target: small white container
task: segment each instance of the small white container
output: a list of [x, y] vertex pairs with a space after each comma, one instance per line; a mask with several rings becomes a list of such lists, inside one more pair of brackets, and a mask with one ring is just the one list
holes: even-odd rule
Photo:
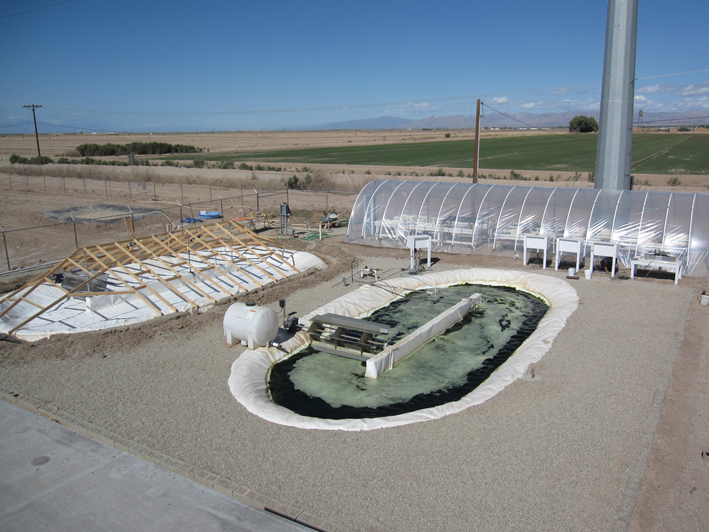
[[584, 270], [585, 275], [585, 279], [590, 280], [592, 277], [592, 270], [590, 269], [586, 269], [588, 270]]
[[568, 276], [570, 277], [574, 277], [576, 272], [575, 271], [575, 267], [574, 269], [573, 267], [568, 269]]
[[705, 307], [709, 306], [709, 294], [701, 294], [699, 299], [700, 301], [700, 305], [704, 306]]

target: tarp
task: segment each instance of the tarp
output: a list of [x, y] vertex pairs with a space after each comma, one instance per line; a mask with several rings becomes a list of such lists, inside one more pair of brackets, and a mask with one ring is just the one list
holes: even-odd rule
[[362, 319], [407, 292], [420, 289], [442, 287], [467, 283], [480, 283], [495, 286], [511, 286], [543, 298], [551, 307], [536, 329], [518, 349], [484, 382], [469, 394], [458, 401], [401, 415], [376, 418], [334, 420], [302, 416], [274, 403], [269, 397], [266, 376], [272, 365], [289, 355], [307, 346], [309, 340], [307, 334], [301, 331], [281, 346], [287, 353], [273, 347], [245, 351], [232, 365], [228, 384], [233, 395], [249, 411], [269, 421], [289, 426], [310, 429], [359, 431], [397, 426], [439, 418], [459, 412], [488, 400], [524, 374], [529, 366], [541, 359], [578, 305], [577, 291], [564, 280], [526, 272], [485, 269], [466, 269], [432, 273], [377, 282], [373, 285], [364, 285], [357, 290], [339, 298], [303, 317], [300, 321], [306, 330], [310, 324], [310, 318], [321, 314], [332, 313]]
[[[108, 289], [105, 294], [64, 299], [58, 304], [52, 304], [67, 292], [55, 284], [43, 283], [32, 291], [32, 302], [22, 301], [13, 307], [0, 321], [0, 332], [6, 333], [37, 312], [38, 306], [49, 307], [41, 316], [29, 322], [15, 333], [16, 338], [28, 341], [35, 341], [55, 334], [81, 332], [120, 327], [156, 318], [156, 311], [145, 303], [147, 299], [163, 314], [187, 311], [194, 307], [177, 294], [183, 294], [203, 311], [214, 305], [213, 301], [220, 301], [244, 290], [248, 291], [273, 282], [272, 274], [287, 276], [313, 268], [325, 268], [324, 262], [311, 253], [278, 249], [283, 259], [295, 266], [296, 270], [284, 264], [278, 256], [270, 255], [260, 263], [246, 261], [240, 262], [239, 272], [222, 263], [221, 268], [230, 278], [221, 275], [217, 269], [208, 269], [198, 275], [194, 272], [205, 268], [206, 261], [200, 253], [183, 254], [179, 256], [181, 264], [174, 264], [172, 268], [180, 274], [180, 278], [174, 278], [175, 274], [165, 266], [165, 262], [178, 262], [175, 258], [145, 259], [141, 265], [127, 264], [124, 271], [117, 268], [107, 273]], [[121, 290], [123, 285], [118, 282], [119, 276], [128, 284], [136, 284], [136, 294], [112, 294], [111, 289]], [[127, 272], [137, 272], [141, 270], [140, 266], [149, 268], [152, 273], [142, 275], [146, 287], [141, 288]], [[0, 310], [10, 306], [10, 302], [1, 302]], [[173, 290], [165, 285], [165, 279], [173, 278], [168, 281]], [[245, 251], [244, 256], [249, 259], [249, 253]]]

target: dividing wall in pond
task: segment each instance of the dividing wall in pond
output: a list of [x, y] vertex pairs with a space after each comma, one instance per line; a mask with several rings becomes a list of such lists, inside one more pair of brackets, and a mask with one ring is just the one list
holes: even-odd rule
[[405, 248], [408, 235], [431, 235], [434, 251], [477, 254], [500, 254], [509, 256], [522, 253], [525, 234], [549, 235], [553, 239], [559, 237], [584, 238], [584, 256], [590, 256], [592, 241], [619, 243], [619, 260], [628, 268], [633, 257], [645, 251], [659, 250], [678, 257], [685, 265], [685, 276], [709, 277], [709, 195], [701, 194], [651, 191], [619, 191], [578, 188], [519, 186], [386, 180], [370, 182], [361, 191], [352, 209], [346, 242], [385, 247]]

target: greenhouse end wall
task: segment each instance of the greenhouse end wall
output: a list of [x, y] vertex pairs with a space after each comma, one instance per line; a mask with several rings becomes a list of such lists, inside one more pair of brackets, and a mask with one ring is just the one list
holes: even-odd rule
[[579, 238], [584, 240], [583, 254], [589, 258], [593, 241], [617, 243], [621, 263], [630, 268], [632, 258], [645, 252], [658, 250], [673, 256], [683, 263], [685, 276], [709, 277], [709, 195], [685, 193], [650, 191], [615, 191], [602, 189], [520, 186], [387, 180], [370, 182], [361, 191], [352, 210], [346, 238], [347, 242], [374, 246], [406, 248], [407, 235], [429, 235], [432, 240], [433, 251], [473, 254], [497, 254], [508, 257], [523, 251], [525, 234], [548, 236], [553, 243], [556, 238]]

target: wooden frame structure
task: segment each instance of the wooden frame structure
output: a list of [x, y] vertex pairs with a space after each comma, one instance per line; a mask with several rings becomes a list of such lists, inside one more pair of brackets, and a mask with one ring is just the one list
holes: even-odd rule
[[[278, 252], [276, 244], [233, 221], [224, 221], [211, 224], [183, 228], [175, 231], [77, 249], [66, 259], [19, 289], [0, 299], [0, 321], [6, 318], [22, 302], [37, 308], [35, 312], [8, 331], [11, 336], [29, 323], [70, 298], [86, 298], [89, 309], [91, 296], [122, 295], [133, 295], [141, 299], [158, 316], [178, 310], [157, 288], [163, 287], [194, 309], [200, 308], [194, 297], [214, 303], [218, 300], [200, 285], [211, 288], [211, 294], [223, 293], [225, 297], [248, 290], [244, 279], [260, 288], [264, 284], [260, 279], [268, 278], [268, 282], [277, 281], [300, 271]], [[48, 303], [31, 296], [40, 285], [49, 285], [59, 289], [62, 295]], [[82, 278], [72, 289], [63, 288], [60, 279], [67, 271]], [[93, 291], [99, 280], [108, 282], [114, 289], [106, 291]], [[187, 289], [180, 291], [180, 284]]]

